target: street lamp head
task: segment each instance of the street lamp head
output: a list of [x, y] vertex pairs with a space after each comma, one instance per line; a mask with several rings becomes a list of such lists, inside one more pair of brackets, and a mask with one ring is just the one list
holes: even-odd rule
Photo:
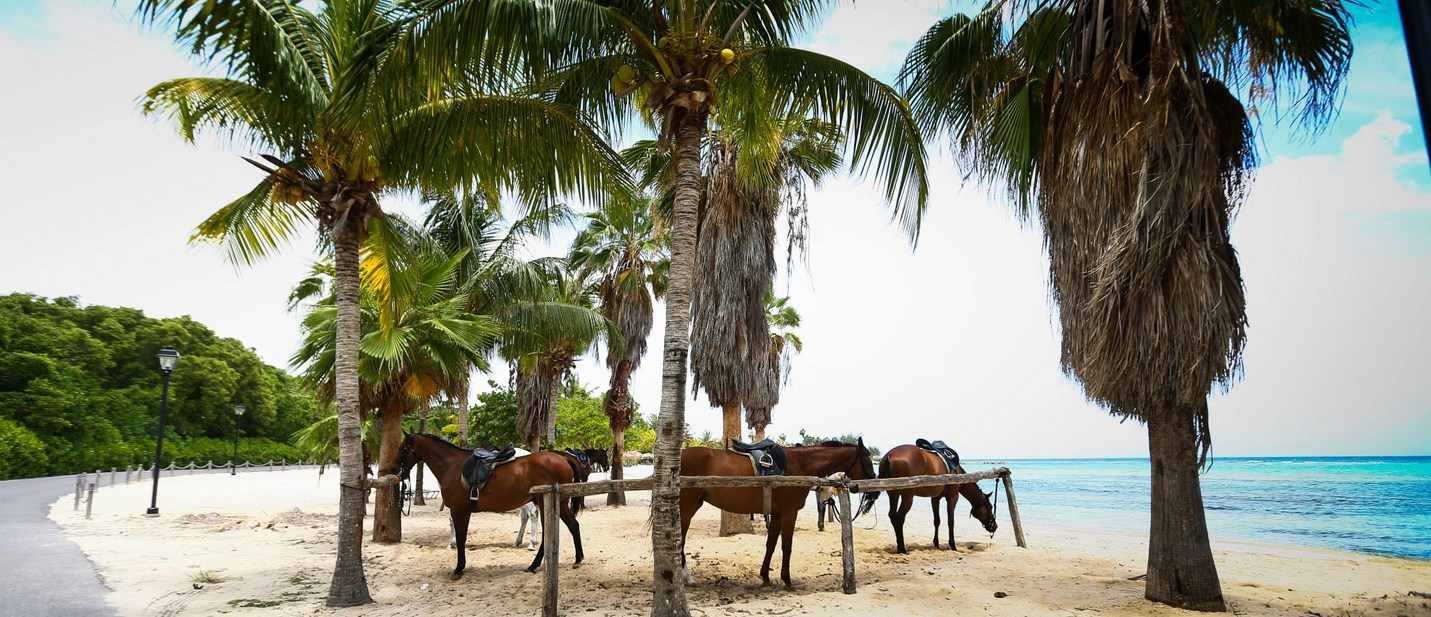
[[241, 416], [245, 414], [246, 409], [243, 404], [236, 404], [234, 408], [234, 412], [237, 416]]
[[161, 371], [166, 374], [172, 373], [180, 357], [179, 352], [169, 347], [164, 347], [159, 350], [157, 354], [159, 361]]

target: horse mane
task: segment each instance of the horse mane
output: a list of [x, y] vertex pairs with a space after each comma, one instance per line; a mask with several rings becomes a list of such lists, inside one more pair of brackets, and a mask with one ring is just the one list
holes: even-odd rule
[[442, 437], [427, 433], [411, 433], [415, 437], [424, 437], [429, 439], [449, 448], [463, 451], [472, 452], [472, 448], [465, 448], [453, 443]]

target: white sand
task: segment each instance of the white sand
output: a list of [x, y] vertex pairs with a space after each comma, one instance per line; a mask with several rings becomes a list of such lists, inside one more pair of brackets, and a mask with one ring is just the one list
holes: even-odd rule
[[[335, 556], [336, 468], [320, 478], [313, 467], [284, 472], [162, 477], [159, 497], [160, 517], [148, 519], [149, 482], [98, 489], [92, 521], [72, 509], [72, 496], [63, 497], [51, 507], [51, 516], [99, 567], [120, 615], [201, 615], [224, 614], [375, 616], [539, 615], [542, 575], [524, 572], [534, 553], [514, 546], [517, 514], [477, 514], [472, 518], [466, 576], [449, 581], [456, 553], [447, 549], [448, 517], [435, 506], [417, 507], [404, 521], [404, 544], [364, 546], [365, 570], [375, 604], [334, 611], [323, 606]], [[865, 518], [856, 522], [858, 594], [841, 594], [839, 524], [816, 531], [813, 507], [804, 511], [794, 539], [793, 590], [760, 586], [758, 572], [764, 548], [764, 536], [716, 537], [718, 512], [708, 506], [698, 514], [688, 546], [698, 584], [687, 589], [693, 614], [702, 615], [1120, 615], [1195, 615], [1142, 600], [1143, 584], [1129, 579], [1143, 572], [1147, 546], [1142, 537], [1045, 528], [1025, 529], [1030, 548], [1018, 549], [1006, 524], [992, 542], [969, 518], [956, 522], [961, 553], [932, 549], [928, 523], [912, 521], [907, 531], [910, 555], [895, 555], [888, 520], [871, 531]], [[1239, 615], [1296, 616], [1402, 615], [1431, 617], [1431, 600], [1408, 592], [1431, 592], [1431, 563], [1313, 549], [1290, 549], [1213, 540], [1222, 586], [1232, 612]], [[602, 497], [593, 497], [581, 519], [586, 563], [573, 569], [570, 536], [562, 531], [561, 613], [572, 615], [640, 615], [649, 614], [650, 538], [645, 507], [606, 508]]]

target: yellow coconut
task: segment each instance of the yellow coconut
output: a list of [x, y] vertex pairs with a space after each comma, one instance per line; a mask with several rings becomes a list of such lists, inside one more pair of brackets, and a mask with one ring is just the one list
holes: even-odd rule
[[622, 84], [628, 84], [634, 81], [637, 76], [635, 69], [627, 65], [623, 65], [616, 71], [616, 77]]
[[730, 64], [734, 61], [735, 57], [735, 52], [729, 48], [725, 48], [720, 51], [720, 56], [723, 64]]

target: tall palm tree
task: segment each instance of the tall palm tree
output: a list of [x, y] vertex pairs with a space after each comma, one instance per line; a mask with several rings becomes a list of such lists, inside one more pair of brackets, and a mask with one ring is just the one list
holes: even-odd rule
[[877, 174], [905, 229], [916, 235], [927, 198], [923, 140], [904, 100], [890, 87], [838, 59], [786, 46], [788, 41], [818, 19], [835, 0], [754, 0], [738, 3], [715, 0], [600, 1], [594, 0], [446, 0], [423, 26], [425, 50], [465, 50], [447, 55], [450, 63], [477, 73], [470, 65], [489, 58], [521, 58], [555, 102], [570, 102], [616, 129], [642, 108], [658, 121], [657, 140], [670, 146], [675, 171], [669, 284], [667, 292], [661, 410], [658, 420], [652, 500], [653, 615], [683, 615], [689, 612], [682, 584], [677, 476], [679, 471], [698, 206], [701, 193], [701, 149], [710, 115], [720, 101], [760, 100], [779, 117], [798, 109], [839, 126], [848, 137], [847, 151], [856, 170]]
[[[408, 289], [385, 297], [376, 284], [382, 277], [366, 275], [362, 309], [364, 335], [360, 343], [359, 375], [363, 410], [377, 410], [379, 430], [378, 475], [396, 475], [403, 419], [426, 405], [434, 396], [449, 395], [465, 384], [468, 366], [487, 367], [484, 357], [493, 347], [502, 329], [493, 317], [471, 314], [464, 309], [464, 298], [457, 294], [457, 268], [464, 254], [446, 255], [429, 246], [419, 252], [412, 266], [415, 283]], [[320, 399], [331, 400], [334, 390], [333, 373], [336, 312], [331, 295], [318, 304], [304, 319], [305, 340], [293, 357], [293, 365], [304, 367], [304, 378], [314, 385]], [[375, 506], [373, 541], [389, 543], [401, 541], [401, 518], [395, 485], [378, 490]], [[372, 259], [364, 262], [363, 272], [373, 273]]]
[[226, 70], [228, 76], [181, 78], [155, 85], [144, 97], [144, 113], [167, 116], [190, 142], [202, 130], [217, 133], [259, 157], [247, 159], [264, 173], [260, 183], [201, 223], [195, 239], [221, 241], [234, 261], [249, 263], [283, 246], [304, 224], [314, 221], [333, 249], [337, 285], [335, 383], [339, 422], [341, 484], [337, 557], [327, 605], [350, 606], [371, 602], [361, 564], [365, 481], [358, 445], [360, 305], [358, 251], [370, 224], [384, 216], [378, 200], [385, 192], [463, 188], [518, 189], [534, 203], [553, 190], [592, 195], [623, 176], [614, 155], [573, 111], [539, 99], [498, 95], [449, 81], [441, 88], [432, 87], [449, 66], [425, 59], [415, 42], [423, 14], [396, 11], [388, 0], [327, 0], [314, 11], [284, 0], [140, 0], [137, 11], [144, 22], [165, 25], [194, 53]]
[[[663, 236], [651, 209], [652, 197], [630, 193], [614, 195], [595, 212], [586, 215], [587, 223], [573, 241], [568, 259], [571, 268], [595, 280], [598, 308], [620, 335], [620, 344], [609, 344], [605, 363], [611, 371], [610, 387], [603, 398], [603, 408], [613, 435], [613, 447], [610, 465], [610, 479], [624, 479], [625, 431], [631, 424], [633, 405], [629, 388], [631, 375], [640, 366], [654, 318], [653, 303], [664, 295], [669, 259]], [[625, 505], [624, 491], [608, 493], [607, 505]]]
[[766, 427], [770, 424], [772, 408], [779, 402], [779, 389], [788, 381], [792, 355], [803, 351], [803, 341], [792, 331], [800, 325], [801, 318], [797, 310], [789, 305], [789, 297], [776, 297], [772, 291], [768, 291], [765, 300], [765, 319], [770, 330], [767, 367], [771, 374], [767, 382], [775, 387], [773, 394], [762, 397], [769, 405], [747, 406], [745, 410], [747, 423], [754, 433], [753, 439], [757, 441], [764, 438]]
[[[741, 437], [741, 406], [769, 409], [778, 395], [778, 384], [773, 381], [766, 342], [770, 336], [766, 320], [765, 300], [776, 269], [775, 236], [780, 217], [788, 218], [791, 244], [803, 239], [806, 220], [806, 189], [840, 168], [842, 135], [834, 124], [800, 117], [770, 118], [767, 107], [737, 108], [723, 112], [722, 119], [734, 121], [720, 126], [708, 140], [706, 191], [697, 236], [695, 277], [698, 281], [692, 303], [691, 366], [696, 387], [705, 391], [712, 406], [721, 407], [723, 416], [722, 447]], [[749, 517], [723, 512], [721, 534], [750, 533]]]
[[1214, 386], [1227, 388], [1238, 373], [1247, 330], [1243, 286], [1228, 227], [1255, 163], [1254, 117], [1280, 111], [1314, 133], [1336, 109], [1352, 49], [1346, 10], [1340, 0], [1270, 0], [1263, 2], [1217, 2], [1209, 0], [1031, 0], [988, 5], [975, 16], [957, 15], [937, 22], [912, 50], [900, 75], [924, 127], [946, 132], [970, 168], [988, 179], [1005, 180], [1024, 217], [1036, 218], [1047, 239], [1052, 296], [1059, 308], [1063, 370], [1081, 383], [1088, 398], [1117, 416], [1142, 421], [1148, 426], [1152, 505], [1146, 598], [1196, 610], [1226, 610], [1208, 538], [1198, 475], [1212, 443], [1206, 400]]

